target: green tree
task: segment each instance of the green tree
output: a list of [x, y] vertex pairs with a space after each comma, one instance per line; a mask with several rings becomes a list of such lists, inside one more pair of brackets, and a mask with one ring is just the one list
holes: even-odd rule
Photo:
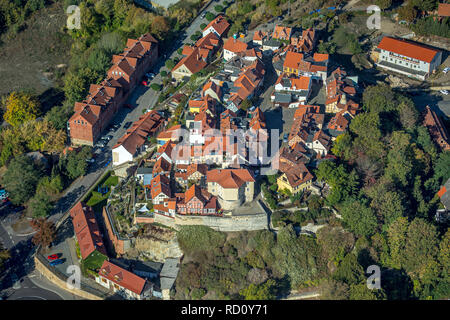
[[4, 115], [5, 121], [15, 127], [25, 122], [36, 119], [40, 112], [40, 104], [37, 99], [30, 94], [29, 93], [13, 91], [6, 99], [6, 111]]
[[246, 288], [240, 291], [240, 293], [244, 298], [246, 300], [274, 300], [276, 296], [275, 295], [274, 293], [275, 281], [271, 279], [269, 279], [264, 283], [259, 285], [253, 284], [251, 284]]
[[392, 0], [377, 0], [375, 1], [376, 5], [380, 7], [380, 9], [384, 10], [390, 8], [392, 5]]
[[342, 281], [348, 285], [355, 285], [361, 283], [365, 277], [364, 276], [364, 270], [360, 264], [358, 263], [357, 258], [354, 254], [350, 253], [345, 256], [343, 260], [339, 265], [336, 271], [333, 275], [333, 278], [338, 281]]
[[405, 267], [406, 271], [418, 274], [424, 271], [431, 261], [435, 259], [438, 253], [438, 240], [436, 227], [432, 225], [423, 219], [419, 218], [415, 218], [409, 225], [407, 235], [405, 247]]
[[50, 213], [53, 208], [53, 205], [51, 201], [50, 196], [46, 193], [42, 191], [38, 192], [37, 192], [35, 196], [31, 199], [29, 208], [31, 211], [34, 218], [46, 218]]
[[16, 205], [23, 204], [33, 196], [35, 192], [37, 184], [41, 176], [41, 171], [33, 162], [30, 158], [24, 155], [19, 155], [10, 162], [4, 176], [3, 177], [2, 182], [9, 193], [11, 202]]
[[209, 21], [211, 21], [215, 19], [215, 15], [213, 13], [209, 12], [207, 12], [205, 16], [205, 18]]
[[364, 204], [359, 201], [355, 200], [350, 200], [342, 205], [340, 212], [345, 222], [352, 231], [356, 234], [362, 236], [369, 236], [375, 233], [377, 229], [377, 220], [375, 215], [371, 208], [368, 207]]
[[387, 231], [388, 237], [388, 241], [390, 253], [390, 265], [395, 268], [400, 269], [404, 265], [405, 261], [405, 248], [408, 228], [409, 224], [407, 218], [401, 217], [391, 223]]

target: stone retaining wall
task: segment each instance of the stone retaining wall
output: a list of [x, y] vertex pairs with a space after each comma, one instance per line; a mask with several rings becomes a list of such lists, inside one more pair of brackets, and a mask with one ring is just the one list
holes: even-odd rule
[[221, 217], [209, 216], [185, 216], [177, 215], [173, 218], [166, 217], [155, 213], [155, 221], [169, 226], [178, 230], [180, 226], [191, 225], [204, 225], [216, 230], [225, 232], [242, 231], [246, 230], [248, 231], [268, 229], [268, 225], [267, 214], [263, 213], [239, 216], [225, 216]]
[[36, 269], [55, 285], [64, 290], [76, 295], [85, 299], [92, 300], [102, 300], [104, 299], [88, 292], [75, 288], [71, 289], [67, 286], [66, 282], [57, 276], [50, 270], [36, 257], [34, 259]]

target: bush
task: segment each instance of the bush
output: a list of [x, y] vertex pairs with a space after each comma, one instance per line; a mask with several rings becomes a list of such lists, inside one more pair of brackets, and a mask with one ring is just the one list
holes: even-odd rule
[[166, 59], [165, 65], [167, 69], [172, 70], [175, 66], [175, 62], [170, 59], [168, 59], [167, 61]]
[[214, 8], [215, 11], [219, 13], [222, 12], [223, 12], [224, 8], [224, 7], [220, 5], [216, 5]]
[[165, 77], [169, 74], [164, 70], [160, 72], [161, 77]]
[[207, 24], [203, 23], [200, 25], [200, 28], [203, 30], [206, 28]]
[[160, 91], [162, 88], [163, 87], [159, 84], [154, 83], [152, 84], [151, 84], [150, 88], [154, 90], [155, 91]]
[[211, 12], [207, 12], [205, 16], [206, 19], [210, 22], [215, 19], [216, 16], [212, 13]]
[[213, 251], [223, 246], [227, 237], [224, 233], [216, 231], [208, 227], [204, 226], [182, 226], [180, 230], [178, 231], [177, 236], [180, 247], [185, 254], [189, 254], [189, 252], [204, 251]]

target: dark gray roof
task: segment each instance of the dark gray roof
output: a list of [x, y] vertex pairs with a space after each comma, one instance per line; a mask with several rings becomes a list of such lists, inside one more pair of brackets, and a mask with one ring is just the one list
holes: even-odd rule
[[280, 47], [280, 42], [277, 40], [272, 38], [266, 41], [263, 41], [263, 46], [276, 47]]
[[287, 94], [283, 93], [275, 92], [275, 97], [274, 102], [279, 103], [290, 103], [292, 99], [291, 94]]
[[149, 167], [139, 167], [137, 170], [137, 174], [151, 174], [153, 170], [153, 166]]

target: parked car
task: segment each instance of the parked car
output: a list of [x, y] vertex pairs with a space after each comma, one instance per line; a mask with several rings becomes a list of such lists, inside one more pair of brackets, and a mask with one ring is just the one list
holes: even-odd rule
[[288, 135], [289, 134], [285, 133], [283, 138], [283, 142], [287, 143], [288, 141]]
[[447, 90], [440, 90], [439, 92], [445, 95], [448, 95], [449, 93], [449, 91]]
[[55, 260], [59, 259], [59, 255], [57, 254], [51, 254], [53, 255], [49, 255], [47, 258], [50, 260]]
[[108, 141], [109, 141], [114, 137], [112, 135], [108, 135], [104, 138]]
[[150, 79], [153, 79], [155, 75], [153, 74], [155, 73], [146, 73], [145, 76]]
[[95, 161], [96, 160], [92, 158], [90, 159], [86, 159], [86, 162], [90, 163], [94, 163]]
[[125, 122], [124, 129], [128, 129], [132, 124], [132, 122], [127, 122], [126, 124]]
[[49, 263], [51, 264], [49, 265], [54, 266], [64, 263], [65, 262], [61, 259], [56, 259], [58, 260], [54, 260]]
[[141, 83], [142, 85], [147, 86], [149, 85], [149, 82], [147, 80], [143, 80]]
[[446, 73], [450, 71], [450, 67], [447, 67], [443, 69], [443, 72]]
[[201, 19], [204, 19], [206, 15], [206, 12], [203, 12], [201, 15]]

